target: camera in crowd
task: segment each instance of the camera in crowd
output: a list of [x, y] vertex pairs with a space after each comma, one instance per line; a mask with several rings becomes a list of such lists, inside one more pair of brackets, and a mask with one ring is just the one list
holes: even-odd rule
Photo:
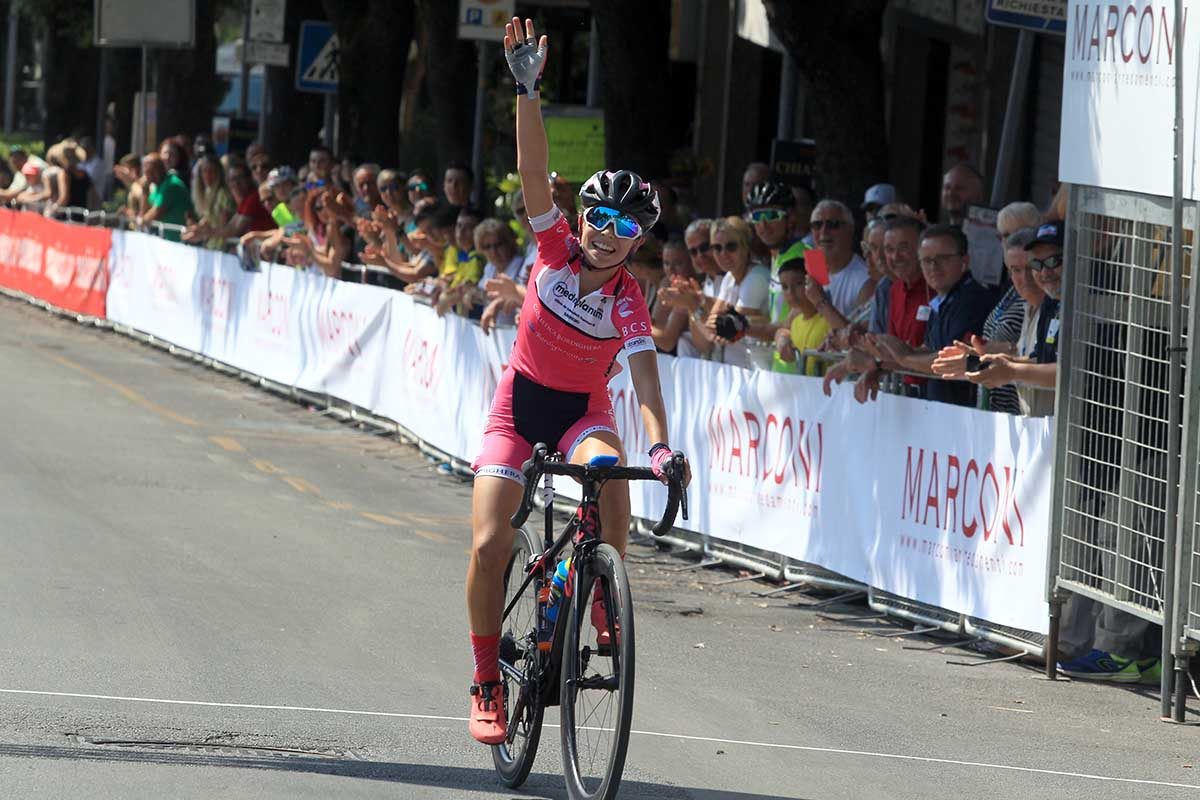
[[718, 316], [715, 321], [715, 328], [717, 335], [729, 342], [735, 342], [744, 337], [749, 328], [749, 321], [744, 315], [733, 309]]

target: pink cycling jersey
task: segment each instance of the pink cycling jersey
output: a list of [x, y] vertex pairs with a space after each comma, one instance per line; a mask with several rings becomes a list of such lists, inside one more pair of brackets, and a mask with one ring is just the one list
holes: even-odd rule
[[618, 354], [654, 351], [648, 308], [636, 280], [623, 268], [600, 289], [581, 298], [579, 289], [582, 260], [580, 245], [558, 210], [533, 221], [539, 254], [531, 271], [515, 346], [494, 398], [479, 453], [472, 466], [478, 476], [494, 476], [522, 482], [521, 464], [528, 458], [535, 443], [543, 442], [569, 456], [588, 437], [603, 431], [617, 433], [607, 381]]
[[623, 268], [598, 290], [585, 296], [580, 295], [581, 246], [560, 212], [547, 229], [535, 232], [539, 255], [532, 268], [520, 318], [520, 326], [510, 361], [511, 366], [537, 383], [555, 390], [590, 393], [605, 389], [613, 362], [622, 349], [628, 354], [655, 350], [648, 307], [637, 281]]

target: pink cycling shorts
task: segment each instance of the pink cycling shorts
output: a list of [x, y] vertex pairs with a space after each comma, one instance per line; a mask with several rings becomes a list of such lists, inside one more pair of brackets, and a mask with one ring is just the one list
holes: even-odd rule
[[474, 474], [498, 476], [525, 484], [521, 469], [536, 443], [545, 443], [570, 458], [574, 450], [586, 437], [600, 431], [617, 432], [609, 388], [589, 394], [559, 391], [542, 386], [511, 367], [504, 372], [496, 392], [485, 429], [481, 450], [472, 466]]

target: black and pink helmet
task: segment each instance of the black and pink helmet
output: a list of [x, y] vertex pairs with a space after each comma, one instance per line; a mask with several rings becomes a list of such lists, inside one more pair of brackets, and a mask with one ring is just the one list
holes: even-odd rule
[[634, 217], [644, 229], [649, 229], [657, 223], [660, 215], [660, 205], [656, 191], [636, 173], [626, 170], [617, 171], [599, 171], [589, 178], [583, 185], [579, 193], [584, 209], [602, 205], [610, 207]]

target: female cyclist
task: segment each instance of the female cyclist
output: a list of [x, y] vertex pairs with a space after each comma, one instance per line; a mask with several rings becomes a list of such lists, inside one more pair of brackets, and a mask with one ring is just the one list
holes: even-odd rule
[[[578, 240], [571, 232], [570, 224], [553, 202], [548, 166], [548, 145], [537, 91], [546, 59], [547, 37], [536, 40], [532, 21], [515, 19], [506, 28], [505, 55], [516, 82], [518, 167], [526, 206], [539, 254], [531, 270], [515, 346], [493, 401], [480, 452], [474, 464], [473, 545], [467, 576], [467, 600], [474, 665], [469, 731], [475, 739], [490, 745], [504, 741], [506, 725], [498, 663], [499, 634], [504, 594], [503, 577], [515, 535], [509, 521], [521, 501], [523, 487], [522, 465], [539, 441], [559, 449], [572, 463], [585, 463], [597, 455], [616, 456], [625, 463], [607, 385], [618, 353], [625, 351], [650, 442], [650, 464], [659, 476], [671, 455], [648, 309], [636, 279], [626, 270], [626, 262], [659, 217], [659, 203], [649, 184], [630, 171], [598, 172], [579, 191], [583, 209]], [[600, 500], [603, 540], [624, 554], [631, 513], [627, 483], [611, 480]], [[601, 645], [608, 638], [604, 610], [593, 607], [592, 619]]]

